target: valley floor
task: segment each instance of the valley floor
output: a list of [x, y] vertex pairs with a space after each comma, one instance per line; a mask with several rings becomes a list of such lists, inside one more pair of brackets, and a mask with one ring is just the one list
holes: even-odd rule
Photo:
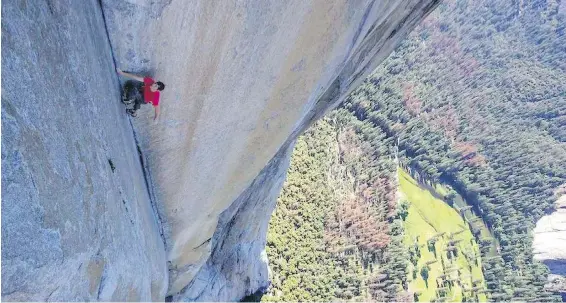
[[404, 221], [405, 233], [405, 242], [409, 250], [411, 258], [411, 263], [409, 267], [409, 291], [415, 293], [415, 299], [422, 301], [430, 301], [444, 297], [446, 301], [459, 302], [466, 298], [476, 301], [486, 302], [485, 294], [480, 293], [484, 288], [484, 280], [481, 267], [481, 260], [479, 248], [467, 224], [456, 210], [443, 201], [437, 198], [438, 194], [433, 192], [421, 185], [404, 170], [398, 169], [399, 186], [401, 197], [401, 203], [409, 203], [408, 214]]

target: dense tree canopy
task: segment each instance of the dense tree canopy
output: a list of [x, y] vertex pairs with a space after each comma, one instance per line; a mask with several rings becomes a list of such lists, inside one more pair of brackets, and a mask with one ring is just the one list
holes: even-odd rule
[[[542, 289], [544, 267], [532, 261], [531, 232], [536, 220], [553, 209], [554, 191], [566, 181], [566, 52], [564, 4], [556, 1], [459, 1], [445, 1], [413, 34], [351, 97], [345, 106], [362, 121], [367, 121], [398, 139], [403, 161], [423, 172], [433, 179], [450, 183], [462, 193], [491, 228], [499, 241], [502, 260], [495, 258], [485, 264], [488, 282], [494, 298], [509, 299], [543, 300], [549, 297]], [[530, 290], [522, 290], [526, 284]]]
[[[485, 222], [495, 237], [480, 239], [483, 270], [490, 300], [549, 301], [557, 297], [543, 290], [547, 269], [532, 259], [532, 230], [536, 221], [553, 210], [556, 191], [566, 180], [566, 1], [550, 0], [447, 0], [419, 26], [403, 44], [348, 98], [343, 107], [315, 126], [298, 142], [288, 179], [271, 223], [268, 247], [275, 282], [268, 299], [293, 300], [373, 299], [382, 300], [404, 300], [412, 297], [406, 293], [408, 251], [403, 242], [402, 216], [406, 216], [406, 209], [396, 207], [395, 156], [399, 158], [399, 164], [419, 172], [431, 181], [449, 184], [471, 204], [473, 212]], [[426, 276], [426, 269], [418, 273]]]

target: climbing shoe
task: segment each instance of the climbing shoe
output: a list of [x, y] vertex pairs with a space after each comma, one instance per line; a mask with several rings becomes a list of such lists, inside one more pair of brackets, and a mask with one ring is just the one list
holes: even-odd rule
[[131, 109], [126, 109], [127, 112], [130, 116], [135, 117], [137, 116], [137, 112], [135, 110]]

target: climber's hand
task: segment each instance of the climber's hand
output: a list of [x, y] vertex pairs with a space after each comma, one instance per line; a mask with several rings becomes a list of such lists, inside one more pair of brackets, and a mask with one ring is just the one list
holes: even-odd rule
[[123, 72], [122, 71], [120, 68], [116, 68], [116, 70], [118, 74], [122, 75]]
[[153, 120], [155, 125], [156, 124], [157, 124], [159, 120], [160, 112], [160, 108], [159, 106], [155, 106], [154, 108], [155, 112]]

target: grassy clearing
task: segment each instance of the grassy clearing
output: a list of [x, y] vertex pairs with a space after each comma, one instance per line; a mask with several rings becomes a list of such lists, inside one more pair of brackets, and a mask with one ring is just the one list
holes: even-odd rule
[[[485, 294], [477, 292], [484, 289], [484, 280], [481, 265], [479, 247], [467, 225], [455, 209], [436, 197], [428, 190], [419, 185], [410, 175], [400, 168], [398, 172], [402, 199], [410, 204], [405, 222], [405, 242], [411, 253], [411, 264], [409, 270], [409, 290], [416, 293], [419, 301], [431, 301], [437, 298], [441, 301], [458, 302], [466, 298], [476, 301], [486, 301]], [[428, 279], [424, 279], [427, 274], [423, 267], [428, 269]], [[435, 241], [432, 246], [430, 240]]]

